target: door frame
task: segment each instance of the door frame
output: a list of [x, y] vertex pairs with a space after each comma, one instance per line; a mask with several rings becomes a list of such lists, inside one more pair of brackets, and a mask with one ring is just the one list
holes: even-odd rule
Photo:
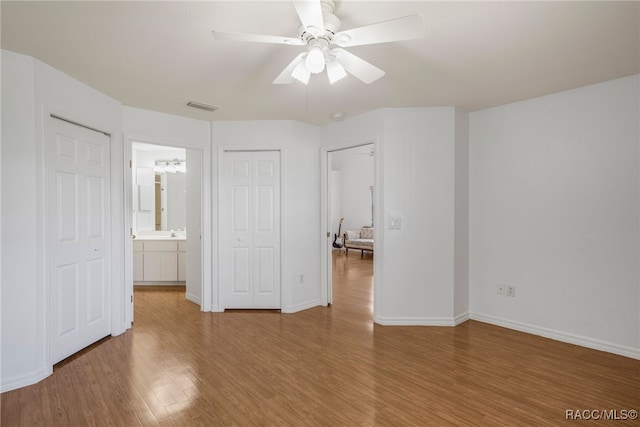
[[382, 164], [381, 157], [378, 153], [381, 147], [376, 136], [356, 141], [345, 141], [344, 143], [326, 146], [321, 148], [321, 228], [321, 253], [321, 302], [324, 307], [332, 304], [332, 247], [331, 230], [329, 206], [329, 183], [330, 169], [329, 154], [333, 152], [372, 144], [375, 153], [374, 162], [374, 198], [376, 205], [374, 222], [378, 230], [375, 237], [375, 246], [373, 254], [374, 271], [373, 284], [373, 316], [374, 322], [379, 311], [379, 289], [381, 281], [383, 240], [382, 215], [383, 200], [382, 195]]
[[285, 149], [282, 147], [261, 147], [241, 145], [227, 145], [218, 147], [217, 158], [217, 204], [216, 219], [217, 225], [215, 238], [217, 241], [215, 257], [217, 269], [215, 279], [214, 288], [216, 288], [214, 293], [217, 298], [217, 302], [212, 305], [212, 311], [217, 312], [224, 312], [225, 308], [224, 299], [224, 290], [221, 284], [220, 269], [221, 261], [220, 256], [222, 249], [222, 243], [220, 238], [222, 227], [222, 216], [220, 212], [222, 204], [223, 168], [224, 152], [250, 152], [275, 151], [279, 153], [280, 159], [280, 237], [280, 309], [282, 313], [287, 312], [287, 308], [291, 306], [291, 296], [287, 286], [285, 286], [285, 268], [286, 262], [285, 255], [285, 227], [283, 226], [286, 222], [285, 202], [286, 194], [284, 183], [285, 181], [285, 172], [284, 168], [285, 160]]
[[176, 140], [169, 140], [153, 138], [127, 133], [123, 139], [123, 148], [124, 154], [123, 161], [124, 169], [123, 173], [125, 198], [123, 204], [125, 227], [125, 286], [127, 290], [126, 307], [125, 311], [127, 328], [130, 328], [133, 320], [133, 242], [131, 238], [132, 228], [132, 180], [130, 164], [132, 157], [132, 143], [137, 142], [155, 145], [180, 148], [200, 151], [202, 155], [201, 172], [201, 194], [200, 207], [201, 223], [200, 227], [201, 273], [201, 284], [200, 307], [201, 311], [206, 312], [211, 311], [211, 263], [206, 261], [211, 259], [212, 235], [211, 236], [212, 216], [210, 199], [211, 189], [211, 150], [209, 146], [201, 146]]
[[50, 128], [49, 120], [54, 118], [63, 120], [78, 126], [106, 134], [109, 138], [110, 175], [109, 179], [110, 191], [110, 207], [109, 218], [110, 232], [111, 282], [109, 308], [110, 312], [110, 332], [113, 337], [124, 332], [127, 328], [124, 322], [125, 305], [124, 300], [124, 270], [122, 266], [123, 242], [122, 232], [124, 225], [121, 215], [121, 203], [123, 195], [116, 191], [120, 182], [122, 147], [119, 130], [114, 129], [100, 120], [78, 114], [59, 107], [41, 104], [40, 124], [36, 123], [36, 127], [41, 129], [40, 142], [37, 146], [37, 156], [40, 167], [37, 174], [38, 188], [37, 205], [39, 213], [38, 218], [39, 235], [42, 236], [40, 263], [42, 267], [42, 281], [44, 285], [43, 299], [41, 305], [43, 309], [40, 321], [43, 326], [44, 354], [45, 377], [53, 373], [53, 339], [52, 304], [50, 288], [52, 282], [50, 269], [51, 261], [50, 243], [54, 233], [49, 224], [49, 220], [52, 209], [47, 182], [50, 170], [51, 147], [49, 143]]

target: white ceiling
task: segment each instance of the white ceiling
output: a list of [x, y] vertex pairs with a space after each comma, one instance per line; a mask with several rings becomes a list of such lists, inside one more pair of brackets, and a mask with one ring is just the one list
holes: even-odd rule
[[[334, 112], [344, 112], [348, 116], [384, 107], [457, 106], [472, 111], [591, 84], [640, 72], [640, 1], [535, 2], [453, 2], [357, 1], [337, 0], [336, 14], [342, 21], [342, 30], [416, 13], [424, 17], [426, 32], [424, 39], [349, 48], [351, 52], [386, 71], [386, 76], [368, 86], [351, 76], [329, 86], [325, 73], [313, 76], [307, 87], [298, 82], [291, 85], [271, 85], [274, 78], [304, 47], [213, 40], [211, 30], [254, 33], [296, 37], [299, 20], [290, 1], [233, 1], [163, 2], [1, 2], [1, 44], [4, 49], [33, 56], [127, 105], [206, 120], [292, 119], [315, 124], [329, 123]], [[189, 99], [222, 107], [211, 113], [185, 107]]]

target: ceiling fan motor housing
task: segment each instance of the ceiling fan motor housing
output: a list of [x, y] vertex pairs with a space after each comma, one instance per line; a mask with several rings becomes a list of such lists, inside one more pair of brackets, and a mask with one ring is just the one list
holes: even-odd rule
[[338, 17], [334, 16], [335, 5], [333, 0], [321, 0], [321, 6], [324, 25], [324, 29], [319, 29], [312, 27], [308, 27], [300, 26], [298, 36], [305, 44], [309, 45], [309, 43], [316, 39], [322, 39], [327, 40], [328, 44], [332, 42], [335, 34], [340, 30], [341, 22]]
[[324, 24], [324, 29], [317, 29], [313, 27], [307, 27], [301, 26], [299, 30], [299, 37], [308, 47], [308, 53], [305, 60], [308, 70], [312, 73], [320, 73], [324, 68], [326, 63], [330, 61], [332, 57], [330, 53], [329, 46], [333, 41], [335, 34], [339, 31], [341, 24], [339, 18], [334, 15], [335, 5], [334, 0], [321, 0], [321, 7]]

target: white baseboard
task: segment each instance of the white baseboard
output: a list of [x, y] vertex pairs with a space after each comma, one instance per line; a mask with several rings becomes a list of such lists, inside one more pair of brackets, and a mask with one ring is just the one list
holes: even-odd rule
[[7, 379], [2, 377], [2, 383], [0, 386], [0, 393], [2, 393], [24, 387], [34, 384], [44, 379], [52, 374], [52, 367], [44, 368], [29, 374], [22, 375], [12, 378]]
[[452, 318], [448, 317], [392, 317], [376, 316], [374, 322], [382, 325], [417, 326], [447, 326], [451, 327], [459, 325], [469, 320], [469, 312], [464, 312]]
[[319, 299], [315, 299], [293, 306], [284, 308], [284, 306], [281, 310], [281, 312], [284, 313], [290, 314], [309, 309], [318, 306], [322, 305], [320, 300]]
[[454, 317], [454, 325], [456, 326], [461, 324], [469, 320], [470, 319], [470, 315], [469, 312], [464, 312]]
[[185, 297], [187, 300], [199, 305], [201, 305], [201, 301], [200, 297], [194, 295], [187, 292], [186, 294], [185, 292]]
[[543, 327], [478, 313], [470, 313], [470, 319], [503, 327], [568, 343], [584, 347], [607, 352], [635, 359], [640, 359], [640, 349], [620, 345], [578, 335]]
[[137, 281], [139, 282], [134, 282], [134, 287], [155, 286], [153, 287], [164, 286], [186, 286], [186, 282], [182, 281]]
[[381, 325], [390, 326], [456, 326], [456, 318], [450, 317], [393, 317], [375, 316], [374, 322]]

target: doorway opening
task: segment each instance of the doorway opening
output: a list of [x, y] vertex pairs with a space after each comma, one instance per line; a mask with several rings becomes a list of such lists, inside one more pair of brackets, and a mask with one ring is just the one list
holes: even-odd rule
[[202, 173], [202, 151], [178, 147], [152, 144], [144, 142], [131, 141], [131, 208], [130, 212], [132, 247], [132, 287], [157, 286], [180, 286], [183, 290], [186, 299], [200, 305], [202, 300], [202, 272], [201, 227], [202, 193], [201, 189]]
[[[350, 274], [356, 267], [359, 275], [370, 275], [372, 280], [366, 281], [358, 280], [358, 286], [373, 286], [373, 261], [375, 253], [374, 225], [375, 194], [374, 190], [375, 168], [374, 143], [327, 151], [327, 226], [330, 231], [331, 242], [329, 246], [328, 263], [328, 287], [327, 292], [328, 304], [335, 304], [334, 296], [345, 295], [340, 292], [334, 292], [334, 286], [348, 286]], [[374, 306], [371, 301], [371, 312]]]

